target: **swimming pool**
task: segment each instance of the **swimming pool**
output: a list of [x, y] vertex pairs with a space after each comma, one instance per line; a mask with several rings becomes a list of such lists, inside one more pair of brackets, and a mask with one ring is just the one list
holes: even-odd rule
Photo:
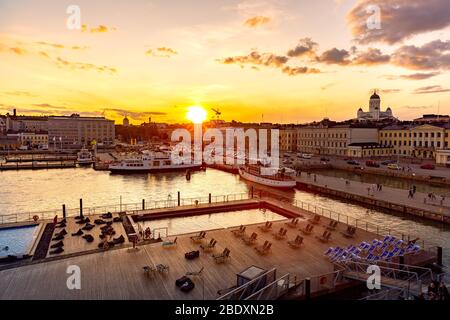
[[[144, 228], [150, 227], [151, 230], [167, 228], [168, 235], [174, 235], [190, 233], [232, 227], [241, 225], [245, 225], [261, 223], [268, 221], [278, 221], [287, 219], [285, 217], [269, 210], [251, 209], [252, 210], [247, 210], [227, 212], [209, 214], [174, 218], [152, 220], [139, 222], [139, 225]], [[165, 236], [165, 232], [161, 230], [161, 236]]]
[[20, 256], [26, 254], [28, 254], [33, 244], [38, 232], [39, 225], [33, 225], [29, 226], [24, 226], [18, 227], [4, 228], [0, 229], [0, 258], [5, 257], [9, 255]]

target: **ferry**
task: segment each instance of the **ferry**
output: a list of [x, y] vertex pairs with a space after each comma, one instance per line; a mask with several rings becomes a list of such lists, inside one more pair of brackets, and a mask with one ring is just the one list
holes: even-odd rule
[[161, 151], [143, 151], [141, 154], [135, 157], [129, 158], [110, 164], [108, 168], [110, 172], [123, 173], [162, 172], [178, 171], [180, 170], [185, 171], [189, 169], [192, 170], [200, 169], [202, 165], [193, 163], [186, 163], [176, 164], [172, 162], [171, 155], [169, 152]]
[[269, 168], [261, 165], [247, 165], [239, 168], [239, 175], [244, 179], [252, 182], [271, 187], [276, 188], [294, 188], [296, 185], [296, 181], [293, 176], [285, 173], [284, 169]]
[[88, 149], [84, 148], [83, 147], [77, 155], [77, 163], [80, 165], [89, 165], [95, 162], [92, 154]]

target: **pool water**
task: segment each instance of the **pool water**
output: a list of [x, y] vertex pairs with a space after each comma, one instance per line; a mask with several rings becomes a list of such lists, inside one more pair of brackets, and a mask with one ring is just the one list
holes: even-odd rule
[[232, 227], [241, 225], [245, 225], [261, 223], [268, 221], [279, 221], [287, 218], [269, 210], [251, 209], [252, 210], [247, 210], [209, 214], [203, 215], [165, 219], [162, 219], [139, 222], [139, 225], [145, 230], [148, 226], [153, 231], [159, 232], [163, 238], [166, 234], [165, 228], [167, 228], [168, 235], [174, 235], [190, 233]]
[[38, 229], [38, 225], [34, 225], [30, 226], [18, 227], [0, 229], [0, 258], [10, 255], [20, 256], [21, 255], [28, 254], [31, 247], [35, 238]]

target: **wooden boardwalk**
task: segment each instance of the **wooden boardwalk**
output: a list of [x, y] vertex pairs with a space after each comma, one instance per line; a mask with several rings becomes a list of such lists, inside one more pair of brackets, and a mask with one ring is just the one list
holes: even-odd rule
[[[201, 254], [199, 259], [189, 261], [184, 258], [184, 253], [199, 249], [199, 245], [191, 242], [189, 235], [178, 236], [178, 246], [171, 248], [164, 248], [158, 243], [140, 246], [138, 251], [126, 248], [78, 256], [0, 271], [0, 299], [203, 299], [202, 280], [204, 281], [204, 298], [213, 299], [218, 297], [217, 291], [236, 285], [236, 274], [253, 265], [266, 269], [277, 268], [277, 277], [289, 273], [301, 279], [332, 272], [334, 267], [322, 254], [330, 246], [344, 246], [374, 239], [376, 235], [358, 229], [355, 239], [345, 238], [339, 233], [347, 227], [341, 223], [337, 231], [333, 231], [331, 243], [325, 244], [316, 239], [314, 235], [306, 236], [302, 248], [296, 250], [288, 247], [287, 240], [292, 240], [300, 233], [298, 229], [288, 228], [287, 239], [283, 240], [275, 240], [271, 232], [263, 233], [254, 225], [247, 227], [247, 235], [255, 231], [258, 235], [257, 244], [261, 245], [266, 240], [272, 241], [272, 252], [266, 256], [261, 256], [250, 246], [246, 245], [232, 234], [228, 228], [207, 232], [207, 241], [214, 237], [218, 242], [216, 253], [221, 251], [226, 247], [231, 250], [231, 259], [225, 264], [216, 264], [210, 254]], [[180, 291], [175, 285], [175, 280], [190, 271], [197, 271], [204, 267], [203, 277], [192, 277], [197, 288], [187, 294]], [[69, 265], [78, 265], [81, 270], [81, 290], [69, 290], [66, 285], [68, 275], [66, 271]], [[158, 274], [148, 278], [144, 273], [143, 266], [160, 263], [168, 265], [170, 269], [168, 275]], [[321, 224], [315, 227], [315, 235], [321, 234], [329, 221], [322, 217]], [[274, 231], [286, 226], [286, 221], [274, 222]], [[74, 243], [70, 251], [82, 250]], [[305, 226], [307, 221], [300, 219], [299, 227]], [[310, 213], [304, 217], [311, 218]], [[94, 246], [98, 243], [97, 237]]]

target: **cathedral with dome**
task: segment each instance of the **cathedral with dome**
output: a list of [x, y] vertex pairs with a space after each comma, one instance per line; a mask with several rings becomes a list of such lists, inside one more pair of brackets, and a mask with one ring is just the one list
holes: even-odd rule
[[379, 96], [375, 90], [373, 94], [370, 98], [369, 107], [369, 112], [364, 112], [362, 108], [359, 109], [357, 113], [357, 121], [374, 121], [387, 120], [391, 120], [395, 119], [392, 112], [391, 108], [389, 106], [385, 111], [381, 111], [381, 100]]

